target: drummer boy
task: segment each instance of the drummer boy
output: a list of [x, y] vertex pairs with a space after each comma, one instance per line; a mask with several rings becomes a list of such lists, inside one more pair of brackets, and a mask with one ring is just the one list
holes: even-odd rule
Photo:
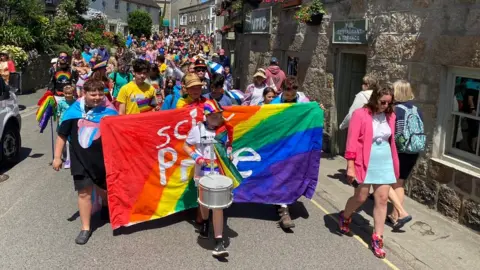
[[[226, 147], [227, 153], [231, 159], [231, 143], [232, 139], [231, 134], [223, 141], [214, 140], [220, 130], [225, 127], [224, 119], [222, 114], [223, 110], [215, 100], [207, 100], [204, 104], [204, 113], [206, 117], [206, 122], [201, 122], [190, 131], [183, 147], [184, 151], [195, 161], [195, 181], [199, 180], [202, 176], [210, 174], [220, 174], [217, 159], [215, 155], [213, 143], [217, 142]], [[223, 239], [223, 233], [224, 221], [222, 209], [212, 209], [215, 244], [215, 248], [212, 252], [215, 257], [227, 257], [229, 254], [225, 247], [225, 243]], [[203, 221], [199, 233], [199, 237], [204, 238], [209, 238], [209, 209], [199, 204], [200, 211]]]

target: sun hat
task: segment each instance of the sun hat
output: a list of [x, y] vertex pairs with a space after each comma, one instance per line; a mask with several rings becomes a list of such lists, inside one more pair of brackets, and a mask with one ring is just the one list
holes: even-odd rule
[[256, 77], [261, 77], [265, 79], [266, 79], [266, 76], [264, 72], [258, 71], [253, 75], [254, 79]]
[[207, 115], [215, 113], [223, 112], [223, 110], [221, 106], [220, 106], [216, 100], [207, 100], [204, 104], [204, 115]]
[[190, 74], [192, 73], [188, 74], [187, 74], [185, 78], [185, 86], [186, 88], [190, 88], [196, 86], [203, 86], [204, 84], [201, 80], [196, 74]]

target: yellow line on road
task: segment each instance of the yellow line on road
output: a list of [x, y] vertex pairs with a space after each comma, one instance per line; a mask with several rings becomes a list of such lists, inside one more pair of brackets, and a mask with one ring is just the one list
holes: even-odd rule
[[[338, 223], [338, 219], [331, 215], [330, 214], [326, 209], [317, 202], [315, 200], [311, 199], [310, 201], [318, 208], [327, 215], [331, 218], [337, 223]], [[392, 269], [395, 270], [399, 270], [399, 268], [393, 264], [393, 263], [388, 260], [384, 258], [380, 260], [384, 262], [384, 263]], [[365, 247], [368, 249], [369, 249], [369, 245], [361, 238], [357, 235], [352, 236], [358, 241]]]

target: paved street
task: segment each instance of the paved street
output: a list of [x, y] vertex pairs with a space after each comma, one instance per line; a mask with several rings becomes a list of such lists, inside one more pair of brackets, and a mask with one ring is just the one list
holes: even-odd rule
[[[335, 222], [313, 203], [304, 199], [294, 207], [293, 213], [297, 227], [289, 234], [277, 228], [275, 207], [259, 205], [236, 205], [228, 210], [228, 225], [227, 234], [230, 238], [230, 257], [223, 263], [211, 257], [212, 242], [199, 240], [188, 218], [190, 212], [124, 230], [121, 234], [114, 236], [110, 225], [96, 222], [96, 229], [87, 246], [79, 246], [74, 243], [80, 224], [77, 213], [76, 199], [69, 171], [55, 172], [47, 165], [51, 158], [50, 133], [39, 134], [35, 120], [28, 107], [36, 102], [35, 98], [42, 94], [38, 93], [20, 97], [21, 104], [27, 107], [24, 113], [22, 161], [16, 166], [6, 172], [11, 178], [0, 184], [0, 269], [76, 269], [81, 267], [111, 269], [208, 269], [229, 267], [235, 269], [390, 269], [392, 264], [401, 269], [409, 269], [401, 260], [390, 254], [386, 263], [378, 259], [357, 239], [337, 235]], [[316, 201], [328, 211], [335, 212], [323, 198], [315, 197]]]

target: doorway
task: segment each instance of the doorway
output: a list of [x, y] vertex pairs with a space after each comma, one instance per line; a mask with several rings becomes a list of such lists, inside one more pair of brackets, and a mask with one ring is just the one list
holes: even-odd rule
[[[356, 94], [362, 90], [363, 77], [366, 75], [366, 64], [367, 60], [366, 55], [362, 54], [346, 53], [342, 53], [340, 56], [340, 64], [338, 68], [338, 75], [339, 80], [338, 87], [335, 92], [335, 96], [337, 112], [337, 122], [339, 126], [347, 114]], [[336, 138], [334, 148], [334, 153], [340, 154], [344, 154], [346, 146], [347, 134], [347, 130], [339, 130], [337, 125]]]

